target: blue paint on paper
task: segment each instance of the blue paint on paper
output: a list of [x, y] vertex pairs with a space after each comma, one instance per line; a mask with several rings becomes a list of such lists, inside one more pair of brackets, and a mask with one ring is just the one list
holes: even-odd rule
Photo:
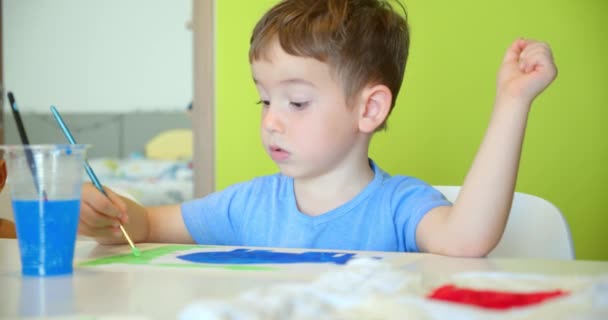
[[177, 258], [188, 261], [198, 263], [221, 264], [280, 264], [303, 263], [332, 263], [342, 265], [346, 263], [356, 255], [349, 253], [327, 252], [305, 252], [299, 253], [277, 252], [268, 250], [236, 249], [231, 251], [201, 252], [178, 256]]

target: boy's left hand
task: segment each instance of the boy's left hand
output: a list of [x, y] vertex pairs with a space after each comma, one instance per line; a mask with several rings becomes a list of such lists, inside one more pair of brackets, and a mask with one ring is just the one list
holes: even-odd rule
[[532, 40], [517, 39], [510, 47], [507, 51], [498, 74], [497, 85], [497, 99], [515, 99], [528, 105], [555, 79], [557, 72], [549, 45], [545, 43]]

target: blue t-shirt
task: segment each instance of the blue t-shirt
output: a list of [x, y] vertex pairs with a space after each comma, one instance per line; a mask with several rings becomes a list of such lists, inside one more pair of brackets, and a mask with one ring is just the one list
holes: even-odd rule
[[186, 226], [193, 239], [200, 244], [331, 249], [380, 251], [418, 251], [416, 240], [416, 229], [422, 217], [430, 210], [438, 206], [451, 205], [442, 194], [424, 182], [415, 178], [403, 176], [391, 176], [370, 161], [375, 174], [374, 179], [355, 197], [348, 202], [328, 212], [318, 216], [309, 216], [299, 211], [296, 204], [292, 178], [279, 174], [256, 178], [250, 181], [234, 185], [205, 197], [183, 203], [181, 207], [182, 215]]

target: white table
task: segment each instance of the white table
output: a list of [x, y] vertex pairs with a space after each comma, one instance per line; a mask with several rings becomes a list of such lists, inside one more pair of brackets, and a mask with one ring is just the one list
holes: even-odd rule
[[[174, 268], [147, 266], [119, 265], [103, 267], [87, 267], [77, 266], [72, 276], [41, 278], [21, 276], [17, 240], [0, 239], [0, 318], [17, 318], [28, 316], [70, 315], [77, 319], [84, 319], [87, 315], [104, 316], [140, 316], [151, 319], [174, 319], [186, 305], [200, 298], [233, 299], [245, 291], [260, 287], [293, 282], [310, 282], [326, 269], [320, 265], [302, 269], [297, 272], [290, 270], [273, 272], [191, 268]], [[396, 253], [364, 253], [376, 256], [402, 270], [423, 274], [429, 277], [441, 277], [456, 273], [479, 271], [527, 273], [550, 275], [591, 275], [608, 274], [608, 262], [535, 260], [527, 259], [474, 259], [452, 258], [428, 254]], [[78, 240], [75, 255], [76, 262], [123, 253], [131, 252], [128, 246], [102, 246], [90, 241]], [[156, 244], [138, 244], [141, 250], [160, 246]], [[337, 269], [342, 266], [330, 266]]]

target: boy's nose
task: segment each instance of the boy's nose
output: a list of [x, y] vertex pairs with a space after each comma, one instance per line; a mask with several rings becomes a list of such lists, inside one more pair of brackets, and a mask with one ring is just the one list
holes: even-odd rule
[[270, 107], [269, 107], [263, 112], [262, 117], [262, 126], [265, 131], [270, 132], [280, 132], [282, 131], [284, 127], [282, 122], [277, 112]]

